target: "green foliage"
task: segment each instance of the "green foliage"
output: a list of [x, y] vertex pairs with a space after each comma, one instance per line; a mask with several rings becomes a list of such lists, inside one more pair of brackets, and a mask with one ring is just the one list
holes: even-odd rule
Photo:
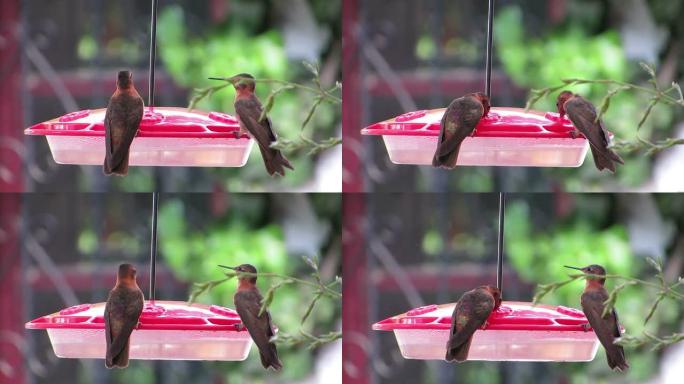
[[[678, 330], [681, 313], [678, 294], [672, 292], [682, 281], [665, 282], [658, 268], [643, 262], [632, 254], [626, 229], [620, 224], [605, 224], [607, 217], [611, 214], [610, 197], [602, 195], [583, 195], [583, 199], [575, 199], [576, 206], [570, 215], [550, 225], [535, 222], [535, 207], [527, 201], [514, 200], [508, 203], [506, 210], [506, 241], [507, 259], [524, 280], [538, 285], [536, 299], [545, 304], [562, 305], [578, 308], [581, 293], [584, 287], [582, 274], [563, 268], [563, 265], [584, 266], [591, 264], [602, 264], [608, 272], [607, 288], [611, 294], [609, 300], [610, 304], [614, 304], [626, 333], [623, 342], [631, 347], [627, 352], [631, 368], [628, 374], [632, 380], [644, 380], [652, 375], [656, 367], [653, 353], [645, 348], [652, 346], [661, 347], [677, 340], [678, 334], [661, 338], [656, 335]], [[576, 367], [573, 379], [578, 380], [586, 376], [587, 370], [594, 377], [612, 375], [605, 363], [604, 352], [601, 348], [599, 354], [589, 367]], [[666, 200], [661, 203], [663, 212], [669, 212], [672, 201]], [[646, 279], [631, 278], [645, 272], [650, 277]], [[655, 271], [656, 279], [650, 278]], [[673, 329], [669, 324], [675, 324]]]
[[[613, 85], [599, 81], [566, 82], [547, 96], [540, 99], [536, 109], [555, 111], [555, 97], [560, 89], [567, 89], [582, 95], [600, 108], [608, 100], [610, 107], [605, 112], [603, 119], [606, 128], [615, 134], [616, 139], [635, 137], [637, 127], [644, 116], [644, 112], [652, 101], [651, 96], [632, 92], [624, 92], [622, 85], [641, 78], [641, 72], [633, 70], [634, 66], [626, 60], [618, 33], [612, 29], [598, 34], [589, 33], [597, 24], [596, 16], [591, 16], [586, 7], [597, 5], [569, 2], [571, 16], [566, 23], [543, 33], [537, 37], [527, 37], [524, 16], [520, 6], [503, 7], [496, 13], [494, 33], [496, 54], [506, 72], [518, 86], [525, 88], [542, 89], [552, 84], [558, 84], [565, 79], [609, 79]], [[671, 136], [674, 116], [673, 108], [658, 104], [652, 109], [648, 119], [644, 120], [639, 130], [639, 136], [645, 138], [659, 138]], [[557, 175], [569, 190], [586, 190], [604, 183], [597, 174], [592, 161], [585, 161], [584, 166], [577, 170], [546, 170]], [[615, 178], [626, 186], [637, 186], [645, 182], [650, 175], [653, 160], [640, 158], [629, 155], [625, 157], [626, 165], [621, 167]], [[633, 149], [616, 140], [625, 152]], [[661, 145], [668, 146], [676, 144], [664, 139]], [[532, 93], [532, 100], [538, 94]]]
[[[315, 95], [306, 115], [301, 124], [301, 129], [299, 135], [299, 141], [295, 141], [281, 137], [270, 146], [290, 153], [308, 150], [307, 155], [315, 155], [331, 147], [341, 144], [342, 139], [338, 137], [332, 137], [320, 142], [316, 142], [304, 134], [304, 130], [324, 102], [340, 105], [342, 101], [336, 94], [341, 88], [341, 83], [337, 82], [333, 87], [326, 89], [321, 85], [318, 65], [304, 61], [303, 65], [313, 76], [312, 80], [314, 87], [282, 80], [268, 79], [256, 79], [255, 82], [279, 85], [280, 87], [272, 90], [265, 100], [259, 121], [263, 121], [267, 118], [274, 106], [276, 97], [286, 91], [297, 89], [309, 92]], [[205, 88], [198, 88], [194, 90], [194, 94], [189, 103], [188, 109], [194, 108], [205, 99], [210, 98], [223, 89], [232, 85], [231, 78], [220, 78], [212, 77], [211, 80], [222, 80], [227, 83]]]
[[[219, 264], [233, 266], [248, 262], [256, 266], [260, 272], [257, 284], [266, 299], [272, 291], [269, 308], [275, 324], [279, 329], [278, 337], [284, 339], [279, 351], [281, 359], [287, 368], [282, 374], [283, 379], [299, 380], [311, 371], [313, 352], [304, 348], [312, 342], [290, 343], [284, 342], [302, 338], [298, 332], [319, 336], [322, 340], [330, 336], [327, 332], [336, 325], [341, 315], [339, 280], [329, 283], [319, 283], [316, 268], [311, 276], [312, 265], [309, 261], [288, 256], [280, 226], [263, 221], [270, 211], [266, 195], [231, 195], [230, 215], [212, 218], [208, 216], [200, 228], [190, 228], [186, 220], [194, 214], [193, 208], [183, 201], [172, 197], [162, 200], [159, 212], [159, 254], [180, 280], [192, 282], [209, 282], [202, 293], [195, 298], [199, 302], [233, 307], [232, 298], [237, 286], [234, 273], [218, 267]], [[248, 359], [238, 363], [221, 363], [226, 373], [226, 377], [232, 381], [247, 380], [251, 382], [264, 377], [257, 351], [253, 348]], [[313, 202], [319, 217], [339, 216], [339, 199], [324, 196], [316, 198]], [[315, 305], [310, 312], [307, 306], [317, 297]], [[322, 289], [327, 293], [319, 295]], [[308, 310], [307, 318], [302, 319]]]
[[[522, 11], [519, 7], [511, 6], [500, 9], [495, 21], [494, 35], [496, 51], [507, 74], [520, 86], [535, 88], [541, 88], [560, 79], [577, 77], [596, 78], [608, 78], [622, 81], [627, 80], [629, 67], [624, 57], [618, 34], [612, 31], [589, 37], [586, 32], [577, 26], [571, 26], [566, 30], [552, 32], [546, 36], [538, 38], [526, 38]], [[577, 92], [589, 97], [596, 96], [598, 89], [588, 85], [575, 88]], [[551, 110], [554, 105], [550, 103], [543, 106]]]
[[[158, 22], [159, 56], [164, 66], [176, 82], [191, 89], [210, 89], [215, 84], [208, 77], [228, 77], [241, 73], [249, 73], [260, 79], [277, 79], [288, 82], [300, 81], [309, 75], [290, 63], [286, 56], [282, 35], [277, 29], [267, 28], [259, 21], [266, 17], [268, 9], [264, 3], [238, 1], [231, 4], [232, 9], [230, 18], [221, 25], [213, 26], [201, 36], [193, 36], [185, 26], [189, 18], [181, 7], [173, 5], [162, 8]], [[291, 146], [294, 157], [289, 159], [295, 169], [283, 178], [271, 178], [264, 172], [263, 164], [259, 151], [253, 150], [246, 166], [241, 169], [213, 169], [209, 171], [225, 181], [227, 189], [262, 190], [272, 184], [292, 187], [301, 185], [311, 178], [315, 158], [298, 155], [307, 152], [315, 156], [320, 150], [340, 143], [324, 141], [334, 135], [341, 117], [340, 104], [319, 103], [316, 94], [305, 92], [281, 92], [269, 113], [283, 146]], [[234, 92], [232, 86], [219, 90], [215, 89], [197, 102], [197, 109], [233, 112]], [[275, 90], [281, 88], [282, 84], [263, 82], [258, 84], [256, 94], [268, 105], [268, 97]], [[303, 120], [310, 131], [307, 137], [322, 146], [312, 148], [303, 140], [293, 140], [302, 137]], [[310, 106], [317, 103], [316, 113], [309, 117]], [[305, 144], [306, 148], [298, 147], [292, 143]], [[320, 17], [326, 18], [327, 13], [322, 12]]]
[[617, 140], [616, 147], [629, 151], [645, 150], [646, 155], [652, 155], [658, 152], [676, 145], [684, 144], [684, 140], [669, 138], [656, 143], [642, 137], [639, 132], [649, 117], [657, 114], [653, 113], [655, 106], [662, 105], [684, 107], [684, 97], [678, 83], [674, 82], [667, 88], [663, 89], [659, 85], [655, 70], [650, 66], [644, 63], [639, 63], [649, 77], [650, 88], [620, 81], [603, 79], [592, 80], [584, 79], [563, 79], [561, 85], [531, 90], [532, 96], [528, 102], [526, 108], [530, 108], [541, 99], [565, 88], [580, 84], [592, 84], [611, 85], [616, 86], [608, 91], [597, 108], [597, 114], [596, 121], [600, 121], [609, 109], [610, 101], [617, 95], [627, 91], [639, 92], [648, 96], [649, 100], [643, 111], [636, 127], [637, 134], [635, 141], [623, 140]]

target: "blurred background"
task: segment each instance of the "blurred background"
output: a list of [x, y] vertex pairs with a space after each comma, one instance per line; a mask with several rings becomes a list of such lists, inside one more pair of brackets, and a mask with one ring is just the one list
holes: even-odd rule
[[[214, 190], [247, 191], [341, 191], [341, 148], [337, 146], [312, 156], [303, 150], [285, 152], [296, 170], [281, 178], [272, 178], [266, 173], [258, 150], [254, 149], [245, 168], [190, 168], [134, 167], [126, 178], [106, 178], [97, 166], [59, 166], [53, 162], [45, 137], [24, 137], [23, 128], [78, 110], [104, 108], [115, 88], [117, 70], [132, 69], [137, 88], [147, 104], [151, 1], [66, 0], [49, 2], [33, 0], [2, 0], [0, 7], [0, 117], [0, 191], [210, 191]], [[157, 33], [156, 105], [187, 107], [194, 89], [218, 84], [207, 79], [211, 76], [230, 76], [247, 71], [258, 78], [270, 78], [311, 85], [312, 75], [302, 63], [306, 61], [320, 64], [320, 83], [328, 89], [341, 79], [341, 48], [340, 1], [318, 0], [297, 0], [285, 2], [265, 0], [165, 0], [159, 2]], [[340, 104], [323, 103], [305, 129], [300, 128], [316, 95], [291, 89], [278, 95], [270, 116], [280, 137], [299, 142], [300, 133], [318, 142], [341, 135]], [[233, 113], [234, 90], [227, 88], [197, 105], [197, 109]], [[275, 86], [259, 83], [257, 94], [263, 101]]]
[[[0, 194], [0, 384], [45, 383], [55, 384], [98, 383], [339, 383], [341, 379], [341, 340], [310, 348], [308, 340], [295, 345], [279, 344], [278, 349], [284, 368], [279, 374], [263, 370], [256, 347], [252, 348], [246, 361], [239, 362], [161, 361], [132, 360], [126, 370], [106, 370], [102, 359], [60, 359], [55, 356], [45, 330], [24, 330], [24, 323], [79, 303], [103, 302], [114, 285], [119, 263], [130, 262], [137, 266], [139, 286], [149, 298], [149, 257], [152, 195], [148, 194]], [[312, 269], [301, 256], [318, 257], [320, 278], [327, 283], [341, 275], [340, 234], [340, 196], [328, 194], [162, 194], [159, 201], [156, 294], [158, 300], [188, 300], [193, 283], [219, 279], [225, 276], [217, 264], [234, 265], [251, 262], [261, 272], [269, 272], [312, 280]], [[314, 294], [310, 287], [289, 283], [276, 291], [270, 311], [280, 333], [299, 337], [301, 330], [316, 336], [341, 331], [341, 302], [326, 297], [320, 298], [304, 325], [301, 319]], [[233, 279], [200, 296], [196, 302], [232, 307], [237, 282]], [[260, 277], [257, 284], [263, 294], [279, 279]]]
[[[427, 166], [394, 165], [390, 162], [381, 137], [359, 135], [362, 127], [411, 111], [446, 107], [453, 99], [468, 93], [484, 90], [487, 1], [408, 0], [394, 3], [390, 8], [383, 0], [351, 0], [344, 3], [343, 18], [344, 42], [344, 191], [556, 191], [684, 191], [684, 180], [675, 176], [684, 158], [684, 147], [674, 146], [655, 155], [646, 155], [644, 150], [620, 152], [627, 164], [618, 168], [616, 175], [597, 171], [589, 154], [580, 168], [555, 168], [461, 167], [452, 173]], [[648, 74], [638, 65], [641, 61], [656, 66], [659, 84], [666, 87], [684, 77], [683, 25], [684, 3], [680, 1], [656, 0], [611, 1], [607, 0], [497, 0], [495, 4], [493, 43], [492, 106], [524, 107], [530, 90], [558, 85], [566, 78], [606, 79], [629, 82], [647, 86]], [[638, 144], [637, 126], [649, 102], [649, 95], [628, 92], [614, 97], [604, 119], [605, 127], [616, 135], [616, 139]], [[658, 105], [639, 132], [640, 137], [654, 141], [684, 137], [684, 108]], [[597, 105], [611, 87], [582, 85], [570, 88]], [[555, 110], [555, 94], [535, 105], [537, 110]]]
[[[654, 352], [649, 345], [625, 350], [631, 368], [625, 375], [608, 370], [604, 349], [600, 348], [594, 360], [587, 363], [533, 362], [492, 362], [474, 361], [461, 364], [403, 359], [392, 332], [371, 331], [371, 324], [421, 306], [454, 302], [466, 291], [485, 284], [495, 285], [499, 202], [499, 194], [346, 194], [344, 198], [344, 315], [344, 382], [354, 384], [408, 382], [423, 383], [608, 383], [680, 383], [684, 358], [684, 342]], [[571, 272], [562, 265], [601, 264], [612, 274], [635, 277], [656, 282], [655, 270], [645, 258], [650, 257], [662, 263], [666, 280], [673, 284], [684, 271], [684, 196], [676, 194], [506, 194], [503, 278], [503, 296], [505, 300], [531, 302], [536, 285], [566, 280]], [[640, 286], [630, 286], [620, 293], [615, 307], [628, 334], [640, 337], [644, 330], [661, 337], [684, 330], [684, 305], [666, 298], [644, 328], [644, 319], [658, 291]], [[575, 281], [544, 298], [541, 303], [579, 308], [584, 281]], [[611, 289], [622, 282], [608, 279], [607, 288]]]

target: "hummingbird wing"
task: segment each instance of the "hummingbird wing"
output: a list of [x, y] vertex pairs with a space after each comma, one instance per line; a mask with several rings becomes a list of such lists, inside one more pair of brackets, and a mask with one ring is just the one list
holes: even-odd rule
[[593, 104], [580, 96], [575, 96], [567, 101], [564, 106], [566, 112], [575, 127], [586, 137], [590, 144], [595, 163], [599, 170], [608, 169], [615, 173], [615, 166], [613, 162], [624, 163], [620, 156], [607, 146], [609, 145], [608, 135], [601, 121], [596, 122], [597, 113]]
[[483, 325], [493, 310], [495, 305], [494, 299], [490, 294], [479, 289], [466, 292], [456, 304], [452, 317], [452, 323], [450, 337], [447, 343], [446, 361], [451, 361], [455, 360], [461, 362], [466, 360], [473, 334], [479, 328]]
[[440, 123], [440, 132], [438, 140], [438, 145], [433, 160], [433, 166], [451, 169], [455, 167], [461, 143], [467, 137], [471, 135], [484, 113], [484, 107], [478, 99], [469, 95], [453, 100], [449, 105], [444, 114]]
[[623, 371], [629, 367], [626, 360], [622, 346], [614, 344], [615, 338], [620, 337], [620, 333], [617, 314], [614, 309], [604, 317], [601, 316], [604, 308], [604, 302], [609, 298], [607, 293], [604, 289], [599, 291], [589, 291], [582, 294], [581, 299], [581, 304], [583, 311], [596, 335], [606, 351], [609, 368]]
[[124, 175], [127, 174], [129, 150], [133, 140], [137, 133], [144, 113], [144, 104], [142, 98], [136, 94], [118, 93], [111, 98], [106, 111], [104, 123], [105, 127], [105, 142], [106, 146], [104, 170], [105, 174], [115, 173]]
[[117, 287], [111, 291], [105, 307], [104, 318], [107, 344], [106, 361], [106, 367], [117, 366], [125, 367], [127, 365], [129, 340], [131, 333], [138, 323], [141, 314], [144, 306], [144, 297], [142, 293], [139, 289], [135, 290], [123, 287]]
[[260, 352], [261, 361], [264, 368], [272, 367], [277, 371], [283, 366], [278, 357], [275, 343], [269, 340], [275, 335], [271, 319], [270, 313], [266, 310], [259, 316], [262, 298], [257, 289], [252, 290], [241, 290], [236, 293], [234, 297], [234, 304], [242, 322], [247, 329], [250, 335]]
[[283, 167], [294, 169], [286, 158], [282, 154], [279, 150], [270, 147], [271, 143], [278, 139], [272, 127], [271, 119], [267, 117], [261, 122], [260, 117], [263, 110], [260, 102], [256, 96], [252, 95], [249, 97], [244, 97], [236, 99], [234, 106], [237, 117], [238, 116], [241, 126], [248, 131], [257, 142], [266, 167], [270, 175], [277, 173], [284, 176], [284, 171]]

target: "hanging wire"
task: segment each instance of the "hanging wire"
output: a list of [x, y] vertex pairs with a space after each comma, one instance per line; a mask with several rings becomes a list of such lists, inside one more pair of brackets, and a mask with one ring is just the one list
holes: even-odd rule
[[489, 0], [488, 4], [487, 37], [486, 53], [485, 74], [485, 94], [491, 98], [491, 80], [492, 58], [492, 42], [494, 4], [494, 0]]
[[150, 48], [149, 71], [149, 82], [148, 105], [150, 107], [154, 106], [155, 75], [156, 47], [156, 34], [157, 16], [158, 0], [152, 0], [152, 4], [151, 23], [150, 27], [151, 31], [150, 36]]
[[155, 296], [156, 289], [155, 285], [156, 281], [156, 265], [157, 243], [157, 224], [158, 210], [159, 192], [153, 192], [152, 197], [152, 213], [151, 236], [150, 265], [150, 278], [149, 299], [154, 302]]
[[498, 235], [497, 260], [497, 287], [501, 292], [503, 298], [502, 281], [503, 254], [504, 240], [504, 224], [505, 202], [505, 193], [501, 192], [499, 194], [499, 212]]

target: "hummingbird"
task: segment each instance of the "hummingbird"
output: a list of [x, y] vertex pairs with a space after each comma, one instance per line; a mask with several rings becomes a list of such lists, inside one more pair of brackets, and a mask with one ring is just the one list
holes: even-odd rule
[[110, 291], [104, 310], [105, 334], [107, 347], [105, 365], [107, 369], [115, 367], [124, 368], [128, 367], [130, 336], [133, 330], [138, 324], [139, 319], [144, 307], [144, 296], [136, 281], [136, 269], [130, 264], [120, 264], [118, 271], [116, 286]]
[[106, 110], [104, 122], [105, 128], [105, 142], [106, 146], [103, 170], [105, 175], [114, 174], [124, 176], [128, 173], [129, 150], [133, 140], [137, 133], [144, 113], [144, 104], [132, 81], [132, 73], [128, 71], [120, 71], [117, 78], [116, 89], [109, 102]]
[[294, 170], [289, 162], [279, 150], [271, 147], [271, 144], [278, 139], [272, 127], [271, 121], [267, 116], [262, 120], [260, 120], [263, 109], [261, 102], [255, 94], [255, 89], [256, 83], [253, 76], [247, 73], [243, 73], [229, 78], [217, 78], [213, 77], [208, 79], [215, 80], [221, 80], [230, 82], [234, 86], [236, 93], [234, 107], [239, 123], [241, 129], [241, 133], [247, 131], [257, 142], [267, 171], [272, 177], [275, 173], [284, 176], [285, 172], [284, 167]]
[[489, 285], [476, 288], [463, 294], [456, 304], [452, 316], [450, 335], [449, 339], [446, 345], [446, 361], [453, 361], [462, 362], [467, 359], [469, 350], [473, 335], [478, 328], [486, 329], [487, 325], [487, 319], [494, 310], [498, 309], [501, 304], [501, 293], [499, 289]]
[[615, 162], [624, 164], [623, 159], [614, 151], [608, 147], [609, 141], [609, 136], [604, 127], [602, 122], [597, 120], [597, 113], [593, 104], [580, 96], [568, 91], [563, 91], [558, 96], [556, 105], [560, 118], [566, 114], [576, 128], [572, 133], [573, 138], [577, 136], [578, 131], [582, 133], [590, 143], [595, 165], [599, 171], [607, 169], [615, 174]]
[[597, 275], [586, 277], [586, 285], [581, 298], [581, 304], [583, 311], [596, 335], [606, 351], [607, 359], [609, 367], [614, 370], [623, 371], [629, 368], [622, 346], [614, 344], [614, 339], [620, 337], [619, 323], [617, 314], [615, 308], [603, 318], [602, 315], [604, 308], [604, 302], [608, 300], [608, 294], [604, 286], [605, 278], [606, 272], [602, 266], [594, 264], [583, 268], [568, 266], [564, 267], [579, 270], [588, 275]]
[[[238, 277], [238, 288], [234, 296], [234, 304], [239, 317], [257, 346], [259, 350], [262, 365], [266, 370], [270, 367], [277, 371], [282, 368], [282, 364], [278, 357], [276, 346], [271, 340], [275, 335], [270, 313], [266, 310], [259, 316], [261, 305], [263, 299], [256, 285], [257, 277], [243, 275]], [[244, 273], [257, 274], [256, 268], [249, 264], [243, 264], [236, 267], [232, 267], [219, 265], [221, 267]]]
[[475, 133], [475, 129], [480, 119], [488, 114], [490, 109], [489, 97], [482, 93], [473, 93], [453, 100], [445, 111], [440, 124], [440, 131], [437, 148], [434, 155], [432, 163], [433, 167], [440, 167], [446, 169], [451, 169], [455, 168], [461, 144], [465, 138]]

